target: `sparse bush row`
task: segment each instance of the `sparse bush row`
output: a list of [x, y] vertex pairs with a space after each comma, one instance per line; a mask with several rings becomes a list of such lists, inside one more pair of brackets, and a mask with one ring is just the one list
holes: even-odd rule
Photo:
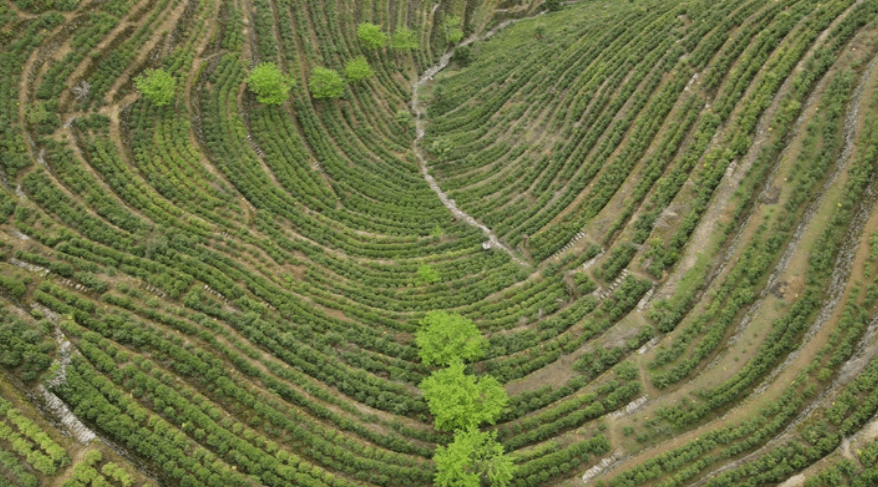
[[[657, 485], [668, 487], [684, 485], [715, 463], [754, 449], [781, 431], [786, 425], [816, 393], [818, 384], [825, 385], [828, 378], [822, 371], [825, 367], [836, 367], [849, 358], [853, 344], [857, 341], [868, 323], [869, 315], [857, 305], [849, 301], [839, 328], [838, 340], [826, 345], [824, 349], [785, 391], [779, 399], [765, 408], [755, 417], [733, 426], [724, 427], [704, 435], [688, 445], [662, 455], [614, 477], [607, 485], [632, 487], [663, 478]], [[874, 379], [878, 364], [874, 359], [862, 374], [858, 376], [833, 404], [812, 414], [801, 426], [802, 439], [783, 444], [757, 459], [711, 479], [706, 483], [712, 487], [775, 484], [791, 476], [794, 472], [811, 464], [836, 448], [842, 439], [860, 428], [878, 409], [878, 394]]]
[[[668, 350], [660, 352], [651, 366], [656, 367], [664, 365], [680, 356], [687, 348], [694, 335], [700, 333], [711, 319], [719, 313], [721, 326], [712, 326], [705, 341], [698, 345], [694, 355], [689, 355], [685, 361], [668, 372], [653, 375], [653, 381], [657, 386], [664, 387], [683, 378], [717, 346], [722, 336], [721, 330], [726, 328], [742, 307], [753, 299], [754, 288], [768, 271], [771, 263], [792, 231], [794, 219], [785, 217], [783, 213], [777, 219], [770, 231], [770, 238], [754, 238], [743, 254], [742, 262], [733, 269], [729, 277], [714, 296], [715, 304], [701, 314]], [[838, 122], [851, 87], [849, 78], [839, 77], [832, 82], [822, 103], [823, 112], [820, 117], [829, 117], [824, 123], [827, 131], [822, 134], [822, 151], [810, 166], [810, 177], [798, 179], [796, 190], [785, 204], [783, 212], [797, 214], [807, 201], [806, 195], [810, 194], [812, 189], [823, 177], [824, 172], [830, 169], [830, 163], [836, 156], [841, 128]], [[671, 329], [682, 316], [679, 312], [659, 307], [651, 316], [659, 323], [659, 330], [665, 332]], [[793, 118], [780, 112], [776, 117], [781, 123], [790, 124]], [[727, 298], [732, 299], [721, 309], [721, 302]], [[763, 225], [759, 232], [765, 232], [769, 230]]]
[[26, 463], [38, 471], [46, 475], [55, 475], [58, 468], [66, 466], [70, 463], [70, 459], [65, 449], [49, 437], [47, 433], [36, 423], [21, 414], [18, 410], [14, 408], [12, 403], [0, 397], [0, 440], [8, 441], [12, 446], [13, 452], [26, 459]]

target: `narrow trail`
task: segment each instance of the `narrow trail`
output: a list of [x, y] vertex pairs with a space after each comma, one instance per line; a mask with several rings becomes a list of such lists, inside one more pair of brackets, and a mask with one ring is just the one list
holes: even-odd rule
[[797, 487], [803, 484], [804, 481], [816, 475], [828, 466], [832, 465], [831, 460], [838, 457], [853, 461], [857, 460], [855, 452], [860, 449], [865, 447], [878, 438], [878, 413], [876, 413], [869, 420], [865, 422], [862, 428], [849, 436], [842, 439], [839, 445], [831, 452], [822, 459], [808, 467], [801, 472], [791, 477], [781, 484], [779, 487]]
[[[415, 113], [416, 137], [413, 142], [413, 148], [422, 174], [432, 190], [437, 194], [441, 202], [455, 217], [464, 221], [468, 224], [481, 229], [488, 238], [490, 247], [500, 249], [507, 253], [513, 261], [524, 266], [529, 266], [527, 261], [499, 240], [496, 234], [487, 226], [479, 222], [472, 216], [457, 207], [455, 201], [449, 198], [429, 171], [425, 155], [421, 144], [425, 135], [425, 108], [419, 103], [419, 89], [432, 79], [438, 73], [449, 64], [455, 51], [453, 48], [441, 56], [439, 63], [427, 69], [412, 86], [412, 94], [411, 109]], [[531, 16], [520, 19], [507, 20], [480, 36], [473, 36], [461, 42], [458, 47], [463, 47], [490, 37], [503, 28], [517, 21], [535, 17]]]

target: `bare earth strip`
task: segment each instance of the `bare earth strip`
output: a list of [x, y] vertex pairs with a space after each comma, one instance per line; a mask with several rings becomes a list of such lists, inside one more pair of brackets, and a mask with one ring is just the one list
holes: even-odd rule
[[[835, 322], [839, 310], [836, 305], [841, 296], [847, 293], [844, 289], [844, 283], [853, 281], [848, 279], [853, 252], [857, 249], [853, 247], [847, 249], [839, 259], [840, 268], [833, 280], [838, 298], [833, 300], [824, 307], [824, 311], [810, 331], [810, 335], [815, 337], [806, 346], [774, 372], [780, 375], [770, 386], [762, 389], [760, 394], [754, 394], [725, 418], [708, 424], [696, 430], [677, 437], [663, 444], [625, 459], [613, 467], [613, 470], [635, 465], [646, 459], [682, 445], [707, 431], [741, 419], [761, 404], [780, 393], [781, 384], [788, 384], [795, 376], [798, 370], [805, 366], [822, 343], [824, 343], [830, 327], [823, 328], [823, 324]], [[845, 150], [838, 164], [843, 165], [850, 156], [854, 132], [851, 120], [855, 122], [861, 117], [858, 112], [864, 87], [875, 83], [875, 59], [862, 79], [848, 112], [848, 126], [845, 131]], [[775, 275], [797, 272], [803, 263], [802, 258], [807, 259], [807, 249], [788, 250], [788, 255], [784, 258]], [[676, 398], [682, 397], [691, 390], [690, 384], [672, 394], [652, 403], [637, 413], [640, 419], [647, 418], [655, 409], [660, 402], [666, 405], [673, 403]], [[847, 178], [846, 172], [836, 180], [835, 192], [840, 193], [839, 188]], [[811, 224], [820, 227], [826, 215], [817, 213], [818, 218], [809, 220], [818, 220]], [[822, 202], [825, 209], [835, 205], [835, 197]], [[862, 228], [864, 218], [868, 213], [861, 215], [859, 225], [854, 225], [856, 233]], [[810, 239], [798, 236], [794, 245]], [[859, 365], [854, 364], [847, 366], [846, 373]], [[851, 378], [856, 375], [855, 371], [844, 375]], [[795, 260], [794, 265], [788, 266], [790, 259]], [[573, 486], [578, 480], [567, 482]], [[875, 354], [870, 348], [868, 354]], [[813, 336], [819, 332], [820, 336]]]

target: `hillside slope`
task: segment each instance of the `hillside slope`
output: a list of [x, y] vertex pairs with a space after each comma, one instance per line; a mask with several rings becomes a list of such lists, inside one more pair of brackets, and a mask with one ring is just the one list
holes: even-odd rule
[[[421, 1], [115, 0], [100, 2], [4, 0], [0, 4], [0, 399], [0, 485], [433, 486], [436, 447], [450, 444], [453, 434], [439, 431], [419, 385], [438, 368], [423, 364], [414, 338], [428, 312], [442, 310], [471, 319], [487, 339], [486, 353], [466, 371], [496, 378], [510, 397], [508, 406], [490, 429], [517, 468], [510, 485], [702, 486], [747, 485], [870, 485], [875, 477], [878, 400], [878, 216], [875, 209], [878, 139], [878, 2], [870, 0], [660, 0], [549, 2], [469, 0]], [[292, 90], [281, 104], [262, 104], [248, 87], [248, 74], [264, 62], [277, 65]], [[174, 79], [171, 103], [159, 105], [138, 91], [138, 80], [155, 69]], [[340, 96], [315, 97], [318, 67], [348, 77]], [[389, 42], [370, 49], [357, 28], [374, 23]], [[361, 56], [373, 72], [354, 82], [349, 63]]]

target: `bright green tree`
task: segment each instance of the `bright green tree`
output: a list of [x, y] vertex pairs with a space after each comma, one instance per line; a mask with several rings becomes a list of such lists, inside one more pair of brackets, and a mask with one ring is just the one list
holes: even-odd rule
[[318, 66], [313, 69], [309, 81], [309, 88], [313, 96], [318, 99], [329, 98], [338, 98], [343, 95], [345, 83], [343, 78], [334, 70]]
[[345, 65], [345, 72], [346, 76], [350, 82], [355, 83], [374, 75], [374, 72], [365, 57], [362, 55], [348, 61]]
[[428, 365], [448, 365], [455, 361], [472, 361], [481, 358], [485, 351], [485, 339], [471, 320], [457, 314], [452, 314], [442, 311], [430, 311], [420, 322], [421, 327], [416, 333], [416, 343], [419, 349], [419, 354], [423, 362]]
[[464, 35], [461, 25], [462, 22], [460, 16], [451, 16], [446, 19], [445, 23], [446, 31], [446, 38], [450, 44], [454, 44], [458, 43], [462, 39]]
[[[414, 127], [414, 118], [409, 110], [399, 110], [396, 114], [395, 118], [398, 124], [407, 130], [412, 130]], [[437, 228], [439, 228], [439, 236], [441, 236], [441, 229], [437, 224]], [[433, 235], [436, 236], [436, 230], [434, 229]]]
[[148, 100], [158, 106], [163, 106], [168, 104], [173, 100], [176, 89], [176, 79], [162, 69], [147, 69], [142, 75], [135, 78], [135, 86]]
[[478, 377], [464, 374], [464, 363], [457, 359], [448, 368], [433, 372], [430, 376], [422, 381], [419, 386], [423, 392], [429, 408], [435, 419], [435, 428], [444, 431], [475, 428], [482, 423], [494, 424], [508, 403], [508, 395], [496, 379], [489, 375]]
[[418, 267], [417, 275], [419, 280], [425, 283], [430, 284], [436, 283], [440, 281], [440, 277], [438, 272], [431, 265], [423, 264]]
[[283, 103], [289, 96], [290, 90], [293, 84], [291, 80], [283, 74], [280, 70], [274, 63], [267, 62], [260, 64], [251, 71], [246, 80], [249, 89], [257, 95], [257, 100], [261, 103], [279, 105]]
[[416, 49], [420, 46], [415, 36], [414, 31], [404, 26], [399, 26], [394, 33], [391, 40], [391, 47], [397, 50], [405, 50]]
[[442, 446], [437, 446], [433, 459], [438, 467], [434, 480], [436, 485], [442, 487], [481, 487], [483, 478], [492, 487], [505, 487], [509, 485], [517, 468], [509, 457], [504, 455], [503, 446], [496, 441], [496, 432], [481, 432], [475, 428], [456, 431], [453, 442], [446, 447]]
[[385, 46], [387, 42], [387, 34], [381, 31], [380, 26], [366, 22], [358, 24], [357, 35], [359, 39], [367, 49], [379, 49]]

